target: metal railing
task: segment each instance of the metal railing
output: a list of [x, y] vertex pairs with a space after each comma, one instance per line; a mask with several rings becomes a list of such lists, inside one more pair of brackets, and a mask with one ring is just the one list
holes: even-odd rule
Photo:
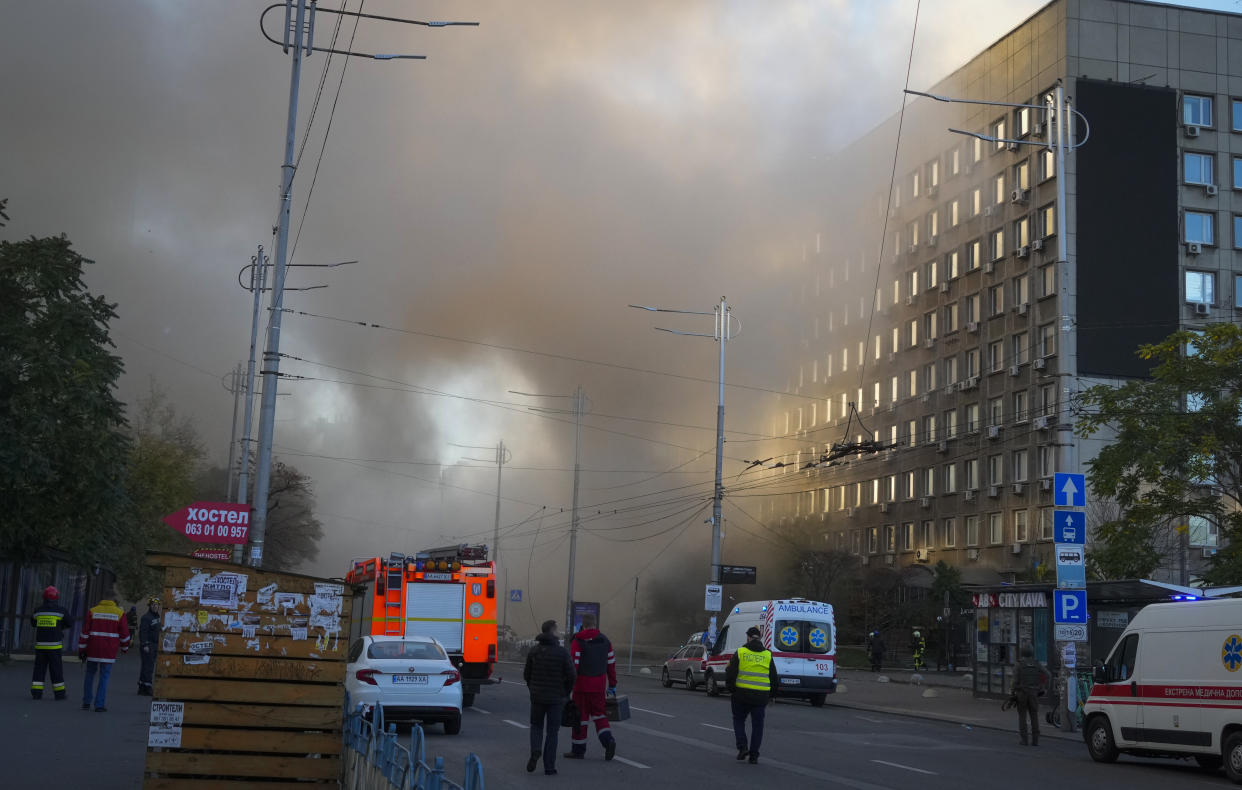
[[346, 790], [484, 790], [484, 774], [481, 760], [473, 753], [468, 753], [465, 762], [465, 775], [461, 784], [445, 777], [444, 758], [437, 756], [430, 765], [425, 758], [425, 738], [423, 730], [417, 723], [412, 725], [408, 746], [401, 743], [394, 723], [384, 726], [382, 707], [374, 706], [371, 721], [359, 710], [347, 713], [344, 730], [344, 774], [341, 785]]

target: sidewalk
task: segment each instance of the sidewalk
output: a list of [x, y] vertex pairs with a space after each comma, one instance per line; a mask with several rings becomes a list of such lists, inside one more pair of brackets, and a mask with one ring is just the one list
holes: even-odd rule
[[875, 681], [880, 676], [887, 677], [889, 682], [895, 683], [954, 688], [968, 690], [972, 689], [973, 677], [968, 671], [942, 672], [927, 670], [920, 672], [900, 668], [886, 669], [874, 673], [869, 670], [839, 668], [838, 677], [843, 680], [850, 679], [857, 681]]
[[84, 668], [73, 654], [65, 654], [64, 661], [68, 700], [53, 701], [50, 686], [43, 699], [32, 701], [29, 691], [33, 662], [17, 659], [0, 666], [0, 741], [5, 742], [7, 759], [2, 785], [17, 788], [52, 787], [87, 787], [97, 790], [131, 790], [142, 785], [150, 698], [135, 694], [140, 663], [138, 655], [133, 651], [118, 658], [110, 678], [106, 713], [80, 710]]
[[[1017, 737], [1017, 712], [1001, 711], [1001, 700], [974, 698], [969, 685], [959, 674], [951, 676], [941, 672], [943, 681], [955, 681], [963, 685], [956, 687], [926, 682], [918, 686], [910, 682], [909, 673], [892, 673], [889, 682], [878, 682], [877, 676], [868, 671], [841, 670], [838, 692], [829, 697], [829, 705], [956, 723], [968, 728], [978, 727], [1013, 733]], [[1040, 737], [1082, 742], [1081, 732], [1064, 732], [1046, 723], [1043, 717], [1048, 708], [1040, 706]], [[899, 682], [895, 677], [903, 674], [907, 677]], [[924, 673], [925, 678], [936, 673]]]

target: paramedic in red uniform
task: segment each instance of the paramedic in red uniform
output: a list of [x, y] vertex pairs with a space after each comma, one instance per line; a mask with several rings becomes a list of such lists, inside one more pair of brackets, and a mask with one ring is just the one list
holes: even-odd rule
[[584, 759], [587, 745], [589, 723], [594, 722], [599, 739], [605, 750], [605, 760], [612, 760], [616, 751], [616, 743], [606, 716], [606, 694], [615, 692], [617, 683], [614, 652], [610, 640], [598, 630], [596, 616], [590, 612], [582, 616], [582, 629], [573, 637], [571, 651], [576, 677], [573, 693], [573, 700], [579, 711], [579, 725], [572, 730], [572, 751], [563, 755], [570, 759]]

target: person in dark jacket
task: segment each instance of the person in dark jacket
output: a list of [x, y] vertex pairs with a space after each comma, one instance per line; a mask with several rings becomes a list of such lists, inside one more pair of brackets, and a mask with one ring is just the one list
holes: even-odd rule
[[63, 640], [62, 631], [73, 623], [67, 611], [58, 605], [59, 594], [56, 586], [49, 586], [44, 590], [42, 603], [30, 617], [31, 625], [35, 627], [35, 657], [31, 689], [33, 699], [42, 699], [45, 676], [50, 673], [55, 700], [64, 700], [67, 696], [62, 662]]
[[870, 645], [871, 669], [875, 673], [881, 670], [883, 661], [884, 654], [886, 650], [886, 645], [878, 630], [873, 632], [872, 631]]
[[1030, 744], [1037, 747], [1039, 741], [1038, 700], [1048, 682], [1049, 673], [1034, 657], [1033, 651], [1030, 645], [1023, 645], [1020, 652], [1020, 660], [1015, 672], [1014, 686], [1012, 692], [1018, 712], [1020, 740], [1022, 745], [1028, 745], [1028, 717], [1030, 724]]
[[[749, 764], [757, 764], [763, 735], [766, 705], [775, 698], [780, 683], [771, 651], [765, 648], [761, 640], [762, 633], [758, 627], [752, 626], [746, 631], [747, 641], [746, 645], [738, 649], [730, 659], [726, 671], [726, 682], [732, 690], [732, 715], [739, 761], [749, 758]], [[745, 726], [747, 716], [751, 718], [752, 732], [748, 743]]]
[[530, 696], [530, 755], [526, 767], [528, 773], [535, 770], [542, 751], [545, 775], [557, 775], [555, 763], [558, 738], [564, 707], [574, 688], [575, 673], [568, 651], [560, 644], [556, 620], [550, 620], [543, 623], [535, 645], [528, 653], [523, 674]]
[[142, 616], [138, 629], [141, 660], [141, 666], [138, 684], [138, 695], [153, 696], [153, 675], [160, 636], [160, 599], [154, 595], [147, 599], [148, 611]]
[[616, 743], [606, 713], [606, 694], [615, 694], [617, 682], [614, 651], [610, 640], [597, 629], [597, 618], [592, 612], [582, 616], [582, 629], [573, 637], [571, 653], [576, 675], [573, 699], [579, 711], [580, 723], [573, 731], [571, 751], [563, 756], [572, 759], [585, 759], [589, 725], [593, 721], [599, 739], [605, 750], [605, 760], [612, 760], [616, 751]]

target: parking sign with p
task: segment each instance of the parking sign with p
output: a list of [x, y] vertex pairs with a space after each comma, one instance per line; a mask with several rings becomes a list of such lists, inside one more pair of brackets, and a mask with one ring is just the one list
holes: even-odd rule
[[1087, 624], [1087, 594], [1085, 590], [1066, 590], [1058, 589], [1053, 591], [1054, 623], [1064, 623]]

